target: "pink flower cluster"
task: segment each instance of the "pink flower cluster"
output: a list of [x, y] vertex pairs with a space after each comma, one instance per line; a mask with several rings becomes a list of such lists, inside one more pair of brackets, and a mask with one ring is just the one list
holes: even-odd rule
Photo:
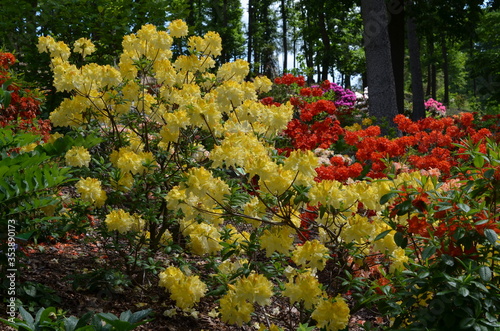
[[437, 101], [432, 98], [429, 98], [424, 104], [426, 110], [442, 116], [445, 116], [446, 114], [446, 107], [441, 103]]

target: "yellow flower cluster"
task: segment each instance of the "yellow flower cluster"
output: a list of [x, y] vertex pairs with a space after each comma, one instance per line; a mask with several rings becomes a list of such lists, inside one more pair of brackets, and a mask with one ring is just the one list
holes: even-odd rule
[[324, 294], [320, 287], [320, 284], [316, 276], [311, 272], [311, 271], [308, 271], [292, 276], [292, 279], [289, 279], [289, 282], [285, 284], [285, 290], [281, 293], [285, 296], [289, 298], [292, 304], [298, 302], [303, 302], [306, 309], [311, 309], [321, 300]]
[[[230, 193], [229, 186], [221, 179], [213, 177], [210, 171], [204, 167], [190, 169], [186, 174], [187, 180], [179, 185], [171, 189], [167, 194], [165, 198], [168, 203], [169, 209], [173, 210], [182, 209], [186, 221], [194, 220], [198, 215], [203, 215], [204, 219], [216, 224], [220, 224], [222, 220], [219, 219], [220, 213], [216, 210], [224, 200], [224, 196]], [[208, 215], [206, 212], [210, 212]]]
[[80, 195], [81, 199], [92, 204], [97, 207], [102, 207], [104, 204], [107, 198], [106, 192], [101, 188], [101, 183], [98, 179], [87, 177], [87, 178], [79, 180], [75, 185], [77, 191]]
[[137, 153], [128, 147], [123, 147], [116, 151], [111, 152], [110, 159], [113, 165], [118, 168], [124, 173], [129, 173], [133, 175], [135, 174], [142, 173], [146, 170], [145, 164], [152, 164], [154, 160], [154, 155], [150, 152], [141, 152]]
[[353, 212], [357, 210], [357, 203], [359, 199], [359, 195], [355, 190], [349, 189], [349, 187], [335, 180], [323, 180], [323, 181], [314, 183], [309, 192], [310, 204], [316, 205], [319, 204], [323, 206], [330, 206], [338, 210], [345, 211], [351, 211]]
[[297, 246], [292, 255], [292, 259], [296, 264], [300, 266], [314, 268], [314, 269], [323, 270], [326, 265], [329, 250], [319, 241], [315, 239], [306, 242], [301, 246]]
[[135, 214], [132, 215], [122, 209], [117, 209], [110, 212], [106, 217], [105, 222], [107, 227], [110, 232], [115, 230], [121, 233], [125, 233], [129, 231], [133, 231], [137, 232], [142, 230], [144, 228], [145, 222], [139, 215]]
[[81, 54], [84, 59], [87, 55], [88, 55], [92, 54], [96, 49], [94, 44], [88, 39], [85, 38], [81, 38], [74, 42], [73, 47], [74, 47], [72, 52]]
[[235, 324], [240, 326], [250, 321], [251, 317], [251, 313], [255, 310], [253, 304], [256, 303], [262, 306], [270, 304], [270, 299], [273, 294], [273, 284], [264, 276], [256, 273], [252, 273], [247, 277], [239, 278], [234, 285], [229, 285], [230, 289], [220, 300], [220, 310], [222, 321], [226, 322], [230, 324]]
[[91, 159], [91, 156], [87, 149], [81, 146], [73, 146], [65, 155], [65, 160], [67, 165], [75, 167], [88, 167]]
[[286, 226], [274, 226], [269, 229], [266, 229], [263, 233], [260, 238], [261, 247], [266, 250], [266, 256], [269, 257], [275, 252], [288, 255], [293, 246], [294, 237], [295, 231], [292, 227]]
[[222, 248], [220, 244], [220, 234], [218, 228], [210, 224], [206, 223], [199, 223], [195, 221], [190, 221], [182, 220], [181, 223], [182, 234], [190, 239], [188, 245], [192, 253], [199, 255], [212, 254], [219, 252]]
[[207, 290], [206, 284], [201, 281], [198, 276], [187, 276], [179, 269], [173, 266], [172, 265], [159, 274], [160, 281], [159, 282], [159, 286], [166, 288], [171, 294], [171, 298], [176, 301], [176, 306], [182, 309], [188, 309], [194, 306], [205, 294]]
[[332, 331], [343, 330], [348, 325], [350, 315], [350, 311], [348, 306], [343, 298], [339, 295], [332, 302], [330, 298], [321, 300], [312, 314], [311, 317], [318, 322], [317, 326], [320, 328], [324, 328], [328, 331]]

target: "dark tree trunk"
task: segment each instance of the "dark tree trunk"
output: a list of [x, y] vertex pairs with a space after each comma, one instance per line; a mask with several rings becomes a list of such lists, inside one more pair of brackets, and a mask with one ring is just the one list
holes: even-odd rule
[[[321, 78], [319, 80], [323, 81], [328, 79], [329, 64], [329, 60], [331, 55], [331, 42], [329, 37], [328, 32], [327, 26], [325, 20], [325, 15], [323, 11], [320, 11], [319, 16], [318, 14], [320, 32], [322, 41], [324, 46], [323, 51], [322, 63]], [[320, 74], [318, 71], [318, 77]]]
[[428, 42], [429, 44], [429, 54], [431, 59], [430, 70], [430, 94], [431, 98], [436, 99], [437, 99], [437, 74], [435, 62], [435, 54], [434, 41], [432, 37], [432, 35]]
[[344, 86], [346, 89], [350, 89], [352, 88], [351, 83], [351, 75], [347, 74], [345, 74], [344, 79]]
[[389, 127], [396, 129], [393, 119], [398, 113], [394, 77], [392, 67], [390, 43], [387, 28], [387, 14], [385, 4], [385, 0], [361, 0], [361, 10], [364, 28], [364, 46], [366, 57], [368, 89], [369, 97], [369, 113], [376, 118], [377, 124], [381, 125], [382, 133], [387, 135]]
[[[304, 54], [307, 68], [314, 68], [314, 63], [313, 50], [311, 46], [306, 42], [304, 42]], [[311, 71], [308, 71], [307, 76], [307, 83], [311, 85], [314, 81], [313, 74]], [[308, 26], [311, 26], [310, 18], [308, 14], [304, 12], [303, 11], [302, 15], [305, 19]], [[304, 40], [307, 40], [307, 36], [305, 36]]]
[[287, 26], [287, 13], [286, 0], [281, 0], [281, 4], [282, 24], [282, 32], [283, 54], [283, 72], [284, 74], [287, 70], [288, 64], [287, 57], [288, 59], [288, 46], [287, 33], [288, 35]]
[[408, 45], [410, 56], [411, 84], [413, 111], [411, 117], [414, 121], [425, 118], [424, 94], [423, 87], [420, 57], [420, 49], [419, 40], [417, 35], [416, 26], [413, 18], [409, 17], [407, 21], [408, 39]]
[[427, 66], [427, 77], [426, 94], [424, 95], [429, 96], [431, 95], [431, 76], [432, 78], [431, 66], [429, 63]]
[[390, 19], [388, 26], [388, 30], [391, 48], [391, 55], [395, 86], [397, 103], [399, 113], [404, 113], [404, 72], [405, 50], [405, 18], [403, 2], [401, 1], [397, 7], [393, 5], [388, 4]]
[[443, 64], [444, 88], [444, 95], [443, 104], [447, 106], [449, 105], [449, 66], [448, 51], [446, 41], [444, 34], [442, 34], [441, 45], [442, 48]]
[[247, 62], [252, 63], [253, 44], [254, 32], [254, 21], [255, 23], [254, 14], [254, 0], [248, 0], [248, 20], [247, 51]]

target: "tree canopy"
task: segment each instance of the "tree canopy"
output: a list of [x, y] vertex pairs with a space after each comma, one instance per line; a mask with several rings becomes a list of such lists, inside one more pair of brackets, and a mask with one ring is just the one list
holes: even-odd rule
[[[222, 62], [244, 57], [251, 63], [252, 75], [264, 74], [272, 77], [288, 72], [305, 75], [310, 83], [330, 79], [349, 88], [354, 77], [352, 88], [362, 90], [367, 84], [365, 51], [367, 32], [377, 34], [382, 26], [377, 20], [384, 12], [388, 17], [391, 57], [399, 112], [406, 93], [411, 93], [418, 81], [422, 81], [425, 98], [432, 97], [457, 108], [464, 107], [464, 99], [475, 100], [475, 104], [490, 108], [500, 101], [500, 96], [495, 88], [499, 75], [497, 31], [499, 22], [498, 1], [466, 0], [421, 0], [407, 1], [399, 0], [385, 1], [385, 5], [374, 10], [374, 18], [364, 26], [361, 17], [361, 2], [354, 0], [320, 2], [309, 0], [211, 0], [21, 0], [14, 2], [3, 1], [0, 5], [0, 46], [3, 50], [15, 52], [22, 65], [26, 80], [37, 82], [50, 88], [50, 82], [43, 68], [47, 68], [48, 58], [38, 53], [35, 45], [38, 35], [50, 35], [67, 43], [82, 37], [91, 38], [98, 48], [91, 60], [114, 65], [121, 47], [121, 36], [135, 31], [144, 24], [151, 23], [163, 30], [172, 19], [184, 19], [194, 34], [202, 34], [214, 30], [221, 35], [223, 41]], [[404, 31], [411, 19], [414, 25], [413, 50], [417, 45], [420, 53], [413, 53], [413, 67], [421, 71], [421, 79], [411, 70], [408, 60], [410, 56], [408, 35]]]

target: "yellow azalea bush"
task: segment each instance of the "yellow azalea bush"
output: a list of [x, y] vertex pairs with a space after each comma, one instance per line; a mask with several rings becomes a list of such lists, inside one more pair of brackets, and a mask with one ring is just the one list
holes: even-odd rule
[[[127, 251], [124, 257], [132, 274], [142, 267], [130, 257], [153, 256], [159, 250], [166, 252], [181, 248], [211, 261], [211, 279], [203, 279], [171, 265], [159, 274], [159, 285], [165, 288], [178, 308], [191, 310], [221, 278], [222, 294], [218, 302], [222, 320], [231, 324], [242, 325], [251, 321], [255, 308], [269, 306], [274, 296], [283, 296], [290, 305], [302, 309], [321, 327], [331, 330], [342, 330], [348, 323], [350, 311], [346, 302], [334, 288], [327, 290], [319, 280], [318, 273], [328, 268], [329, 261], [343, 267], [347, 267], [346, 252], [356, 253], [358, 259], [375, 254], [383, 254], [393, 273], [402, 270], [407, 259], [406, 252], [394, 243], [395, 232], [380, 217], [390, 201], [379, 202], [392, 189], [422, 181], [420, 173], [404, 173], [388, 181], [353, 181], [346, 183], [328, 180], [315, 181], [316, 171], [322, 160], [311, 151], [293, 151], [286, 157], [276, 151], [275, 142], [295, 114], [291, 104], [265, 105], [259, 101], [259, 94], [270, 91], [272, 84], [266, 76], [248, 80], [249, 64], [242, 59], [216, 66], [216, 59], [221, 53], [221, 40], [217, 33], [209, 32], [203, 36], [188, 36], [188, 28], [184, 21], [174, 20], [164, 32], [149, 24], [123, 38], [123, 51], [116, 66], [85, 62], [79, 67], [70, 62], [71, 52], [87, 59], [96, 48], [90, 40], [80, 39], [73, 44], [73, 48], [48, 36], [39, 37], [38, 50], [49, 53], [56, 90], [70, 93], [49, 116], [54, 126], [67, 127], [81, 135], [92, 133], [102, 138], [98, 146], [90, 150], [80, 146], [71, 148], [66, 154], [65, 163], [76, 168], [80, 178], [75, 187], [82, 213], [90, 213], [99, 221], [103, 235], [115, 237], [114, 249]], [[287, 280], [279, 270], [273, 274], [269, 266], [257, 259], [259, 253], [264, 254], [274, 269], [287, 264], [297, 271]], [[315, 213], [317, 219], [307, 227], [300, 215], [307, 212]], [[356, 213], [359, 202], [377, 215], [360, 215]], [[236, 257], [240, 262], [229, 262]]]

